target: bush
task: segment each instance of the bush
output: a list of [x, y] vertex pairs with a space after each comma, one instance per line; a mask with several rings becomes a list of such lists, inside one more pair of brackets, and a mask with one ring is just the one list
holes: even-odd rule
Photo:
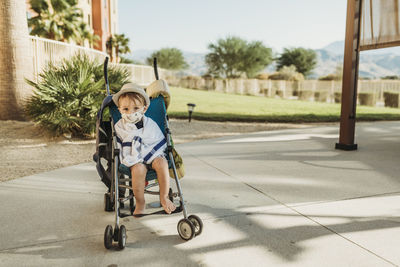
[[255, 78], [261, 80], [268, 80], [270, 75], [269, 73], [262, 73], [258, 74]]
[[329, 75], [319, 77], [318, 80], [325, 81], [337, 81], [341, 79], [341, 77], [339, 77], [334, 74], [327, 74]]
[[[77, 54], [71, 58], [62, 60], [59, 64], [49, 63], [39, 75], [39, 82], [28, 80], [26, 82], [35, 88], [33, 95], [27, 100], [25, 107], [25, 111], [28, 117], [39, 124], [42, 128], [54, 136], [59, 136], [65, 134], [71, 134], [72, 137], [92, 137], [95, 132], [96, 122], [96, 115], [106, 94], [103, 72], [103, 64], [95, 60], [91, 60], [85, 55]], [[113, 93], [119, 90], [123, 84], [127, 83], [130, 76], [129, 72], [126, 68], [114, 66], [109, 66], [109, 77], [110, 89]]]
[[274, 80], [278, 80], [297, 81], [303, 81], [304, 79], [304, 75], [296, 71], [296, 67], [293, 65], [289, 65], [291, 66], [283, 66], [278, 72], [273, 74], [269, 76], [269, 79]]

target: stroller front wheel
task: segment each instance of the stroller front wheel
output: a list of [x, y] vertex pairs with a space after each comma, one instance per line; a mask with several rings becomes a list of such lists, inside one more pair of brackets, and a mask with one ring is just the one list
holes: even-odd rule
[[195, 235], [195, 228], [191, 221], [188, 219], [182, 219], [178, 222], [177, 229], [179, 234], [181, 238], [187, 241], [187, 240], [191, 240]]
[[126, 234], [126, 229], [124, 225], [121, 225], [118, 233], [118, 245], [120, 249], [124, 249], [126, 244], [127, 235]]

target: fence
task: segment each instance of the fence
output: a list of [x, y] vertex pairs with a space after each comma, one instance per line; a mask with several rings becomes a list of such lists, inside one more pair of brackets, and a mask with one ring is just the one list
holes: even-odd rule
[[[168, 82], [173, 85], [187, 88], [219, 91], [219, 92], [272, 97], [277, 97], [287, 99], [294, 99], [334, 103], [341, 103], [342, 81], [326, 81], [312, 80], [296, 81], [274, 80], [240, 79], [214, 79], [191, 76], [179, 79], [175, 78]], [[400, 93], [400, 81], [394, 80], [379, 80], [375, 81], [367, 80], [358, 80], [358, 101], [360, 105], [400, 107], [399, 97]]]
[[[48, 63], [49, 62], [55, 63], [64, 58], [68, 58], [79, 52], [86, 54], [91, 59], [96, 59], [100, 62], [104, 61], [107, 54], [103, 52], [96, 50], [62, 42], [31, 36], [30, 37], [33, 59], [33, 72], [35, 81], [37, 81], [39, 74]], [[131, 72], [131, 81], [145, 86], [155, 80], [155, 77], [153, 68], [149, 66], [136, 65], [130, 64], [118, 64], [127, 67]], [[174, 74], [172, 72], [162, 69], [158, 69], [160, 78], [165, 78]]]
[[[341, 102], [342, 81], [321, 81], [317, 80], [289, 81], [246, 79], [210, 79], [193, 76], [180, 78], [172, 71], [159, 69], [159, 77], [165, 79], [172, 85], [195, 89], [213, 90], [221, 92], [272, 97], [278, 97], [288, 99], [295, 99], [335, 103]], [[91, 49], [79, 46], [32, 36], [30, 36], [32, 50], [34, 79], [37, 80], [38, 75], [45, 65], [50, 61], [54, 63], [64, 58], [68, 58], [78, 52], [84, 53], [92, 59], [97, 59], [101, 62], [105, 59], [106, 53]], [[359, 104], [373, 106], [381, 106], [400, 107], [400, 81], [386, 80], [371, 81], [369, 80], [360, 80], [358, 83], [358, 100]], [[145, 86], [155, 80], [154, 71], [152, 67], [139, 65], [127, 64], [118, 64], [129, 69], [132, 75], [131, 81], [139, 84]]]
[[33, 67], [34, 79], [37, 80], [39, 74], [44, 67], [50, 62], [55, 63], [61, 60], [61, 59], [70, 57], [79, 52], [83, 53], [87, 55], [92, 59], [97, 59], [102, 62], [106, 56], [106, 53], [92, 49], [79, 46], [71, 44], [61, 42], [38, 37], [34, 36], [29, 36], [32, 50], [33, 60]]
[[[139, 84], [143, 86], [146, 86], [155, 80], [155, 77], [154, 68], [150, 66], [139, 65], [129, 64], [120, 64], [118, 65], [123, 66], [129, 69], [131, 73], [131, 81], [135, 83]], [[174, 76], [174, 72], [159, 68], [158, 71], [159, 77], [165, 79], [172, 79], [168, 77]]]

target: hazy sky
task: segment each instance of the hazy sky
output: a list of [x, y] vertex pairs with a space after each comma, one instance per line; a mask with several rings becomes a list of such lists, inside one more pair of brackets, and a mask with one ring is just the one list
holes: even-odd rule
[[280, 52], [283, 47], [291, 47], [320, 48], [334, 41], [344, 40], [347, 0], [196, 0], [119, 0], [119, 32], [129, 36], [132, 50], [145, 49], [155, 50], [165, 47], [175, 47], [184, 51], [197, 52], [207, 52], [208, 44], [229, 35], [235, 35], [249, 41], [260, 40], [267, 46], [272, 47], [276, 52]]

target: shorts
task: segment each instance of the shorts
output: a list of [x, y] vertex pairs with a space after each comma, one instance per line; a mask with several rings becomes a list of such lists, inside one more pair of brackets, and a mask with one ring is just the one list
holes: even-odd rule
[[153, 169], [152, 167], [152, 163], [156, 158], [161, 157], [167, 160], [166, 157], [166, 155], [164, 154], [160, 155], [157, 155], [159, 156], [155, 157], [151, 163], [144, 163], [145, 167], [146, 165], [147, 170], [151, 170]]

